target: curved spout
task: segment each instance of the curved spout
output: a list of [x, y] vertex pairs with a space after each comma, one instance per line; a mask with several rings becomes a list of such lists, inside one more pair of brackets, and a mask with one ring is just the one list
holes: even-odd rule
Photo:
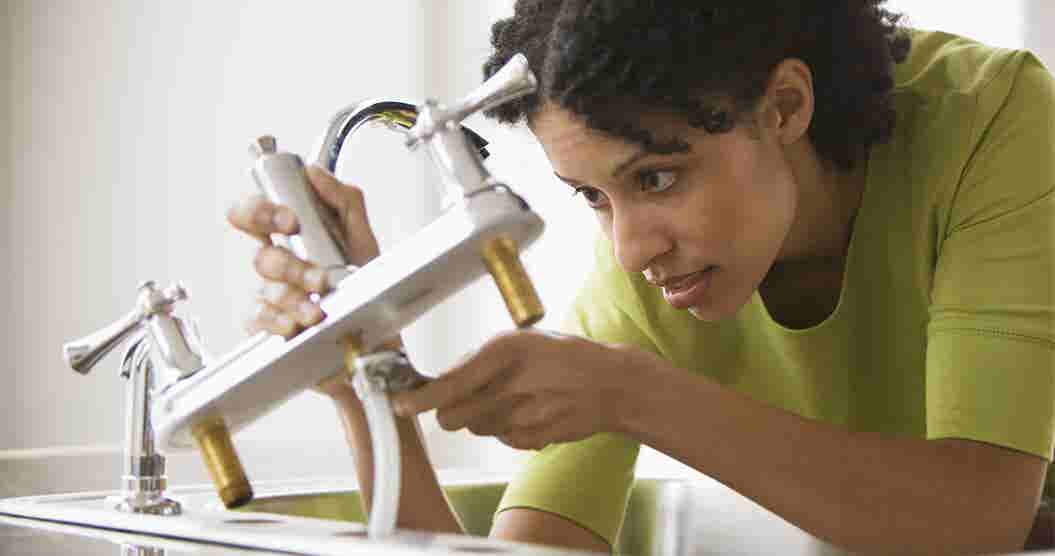
[[[417, 123], [418, 113], [418, 105], [406, 101], [378, 99], [374, 98], [343, 108], [332, 117], [325, 133], [319, 140], [313, 149], [311, 160], [332, 172], [336, 172], [336, 164], [345, 140], [365, 124], [375, 120], [380, 120], [391, 128], [406, 133]], [[465, 126], [461, 126], [464, 133], [483, 158], [487, 158], [489, 154], [485, 147], [489, 144], [485, 139]]]
[[470, 196], [482, 190], [500, 186], [483, 165], [482, 160], [487, 156], [486, 141], [460, 123], [468, 116], [531, 93], [537, 89], [537, 82], [524, 54], [516, 54], [502, 68], [469, 94], [449, 106], [430, 99], [419, 105], [392, 99], [372, 99], [342, 109], [332, 118], [326, 131], [315, 146], [312, 159], [317, 164], [333, 172], [345, 140], [362, 125], [373, 120], [380, 120], [406, 135], [406, 146], [412, 150], [424, 144], [440, 172], [440, 177], [448, 189], [448, 198]]

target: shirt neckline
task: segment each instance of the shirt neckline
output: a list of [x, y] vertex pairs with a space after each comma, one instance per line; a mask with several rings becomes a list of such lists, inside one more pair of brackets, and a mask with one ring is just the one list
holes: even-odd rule
[[780, 323], [774, 318], [757, 288], [752, 294], [751, 303], [755, 305], [764, 318], [767, 325], [786, 334], [797, 335], [807, 334], [819, 331], [834, 325], [846, 309], [848, 289], [855, 283], [852, 279], [852, 272], [859, 248], [856, 246], [860, 241], [861, 230], [866, 219], [866, 210], [871, 204], [869, 200], [869, 193], [872, 188], [876, 163], [880, 148], [873, 148], [866, 163], [865, 177], [861, 199], [852, 223], [850, 236], [842, 274], [839, 296], [835, 307], [829, 315], [820, 322], [812, 326], [804, 328], [790, 328]]

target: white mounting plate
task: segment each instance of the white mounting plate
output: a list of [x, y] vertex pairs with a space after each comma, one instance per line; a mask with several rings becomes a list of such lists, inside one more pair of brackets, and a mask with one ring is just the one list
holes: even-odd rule
[[263, 332], [252, 337], [218, 360], [155, 397], [152, 410], [158, 448], [169, 451], [194, 447], [190, 426], [207, 417], [224, 419], [232, 433], [343, 368], [343, 350], [338, 341], [353, 333], [360, 333], [364, 348], [368, 350], [395, 336], [428, 310], [487, 272], [480, 252], [486, 241], [503, 236], [513, 239], [522, 251], [542, 235], [543, 221], [517, 196], [504, 186], [480, 191], [449, 208], [435, 221], [344, 279], [320, 304], [328, 318], [289, 340]]

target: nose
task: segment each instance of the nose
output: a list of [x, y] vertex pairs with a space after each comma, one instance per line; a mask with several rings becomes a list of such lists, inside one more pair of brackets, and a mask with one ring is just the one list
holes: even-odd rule
[[667, 228], [667, 222], [662, 216], [640, 208], [624, 206], [613, 210], [610, 226], [609, 239], [613, 242], [615, 255], [621, 266], [628, 273], [644, 272], [656, 258], [671, 250], [674, 245]]

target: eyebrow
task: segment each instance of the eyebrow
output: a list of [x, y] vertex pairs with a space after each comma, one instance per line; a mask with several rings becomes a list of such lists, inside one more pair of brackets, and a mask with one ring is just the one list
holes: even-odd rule
[[612, 173], [612, 177], [616, 178], [629, 167], [641, 159], [653, 154], [660, 154], [658, 153], [654, 153], [644, 149], [641, 149], [616, 166], [615, 170]]
[[[612, 173], [612, 177], [616, 178], [628, 168], [638, 161], [651, 155], [663, 156], [691, 151], [691, 146], [684, 142], [678, 139], [673, 140], [660, 144], [658, 150], [642, 148], [633, 154], [616, 166]], [[579, 181], [565, 177], [554, 171], [554, 175], [561, 180], [569, 184], [582, 184]]]
[[[617, 177], [629, 167], [633, 164], [646, 156], [660, 153], [655, 153], [642, 149], [641, 149], [616, 166], [615, 170], [612, 173], [612, 178]], [[571, 184], [582, 184], [578, 181], [570, 178], [567, 178], [554, 171], [554, 175], [564, 182]]]

